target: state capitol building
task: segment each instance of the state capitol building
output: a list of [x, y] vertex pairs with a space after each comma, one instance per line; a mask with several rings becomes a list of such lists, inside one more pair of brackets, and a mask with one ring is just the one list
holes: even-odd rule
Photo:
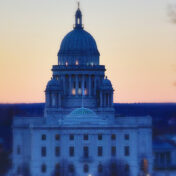
[[26, 172], [30, 172], [31, 176], [89, 176], [106, 175], [116, 169], [114, 172], [123, 172], [122, 176], [138, 176], [141, 171], [141, 163], [144, 159], [147, 163], [150, 174], [152, 170], [152, 120], [150, 116], [133, 117], [135, 116], [124, 117], [118, 116], [115, 111], [113, 103], [113, 94], [114, 90], [110, 80], [105, 75], [105, 66], [99, 64], [100, 56], [95, 39], [88, 32], [84, 30], [82, 22], [82, 14], [79, 5], [75, 15], [75, 24], [73, 30], [66, 35], [62, 40], [58, 54], [58, 64], [52, 66], [52, 78], [48, 81], [45, 91], [45, 109], [43, 117], [15, 117], [13, 123], [13, 175], [19, 175], [23, 172], [25, 167]]

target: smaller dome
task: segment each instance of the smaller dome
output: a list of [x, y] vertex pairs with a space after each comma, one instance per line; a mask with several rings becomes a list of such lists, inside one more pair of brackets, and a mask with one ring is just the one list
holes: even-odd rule
[[103, 81], [101, 88], [104, 89], [112, 89], [112, 85], [110, 80], [108, 78], [107, 80], [107, 76]]
[[61, 89], [61, 85], [59, 81], [55, 78], [51, 78], [50, 82], [49, 80], [47, 86], [46, 87], [46, 91], [53, 90], [60, 90]]
[[82, 117], [82, 118], [87, 117], [91, 117], [89, 116], [93, 117], [97, 117], [96, 116], [95, 112], [90, 109], [82, 107], [83, 108], [78, 108], [72, 111], [69, 115], [69, 117], [77, 118]]

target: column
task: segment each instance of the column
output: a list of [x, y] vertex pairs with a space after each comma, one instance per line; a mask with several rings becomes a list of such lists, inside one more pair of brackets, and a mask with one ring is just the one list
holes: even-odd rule
[[66, 88], [65, 83], [65, 78], [66, 80], [65, 75], [63, 75], [63, 84], [64, 94], [65, 96], [66, 92], [65, 86]]
[[88, 75], [89, 82], [88, 86], [89, 84], [88, 93], [90, 97], [91, 95], [91, 75]]
[[104, 108], [106, 105], [106, 93], [104, 93]]
[[102, 95], [102, 91], [100, 91], [100, 107], [102, 107], [102, 102], [103, 98]]
[[84, 91], [83, 93], [84, 89], [84, 75], [82, 75], [82, 86], [81, 84], [82, 89], [81, 90], [83, 95]]
[[69, 95], [72, 95], [72, 79], [70, 74], [69, 77]]
[[61, 94], [60, 93], [58, 94], [59, 98], [58, 96], [59, 102], [59, 108], [61, 108]]
[[96, 84], [97, 80], [96, 79], [96, 75], [94, 78], [94, 95], [96, 95], [96, 86], [97, 88]]
[[78, 95], [78, 75], [75, 75], [76, 87], [76, 91], [75, 89], [76, 95], [77, 97]]
[[108, 98], [107, 96], [108, 100], [108, 108], [110, 105], [110, 94], [108, 92]]

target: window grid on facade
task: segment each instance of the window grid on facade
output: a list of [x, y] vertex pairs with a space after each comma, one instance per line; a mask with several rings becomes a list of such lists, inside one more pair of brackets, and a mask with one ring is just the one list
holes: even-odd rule
[[129, 156], [130, 154], [129, 146], [125, 146], [124, 149], [124, 154], [125, 156]]
[[41, 168], [41, 172], [44, 173], [46, 173], [47, 169], [46, 165], [44, 164], [42, 164]]
[[72, 146], [70, 147], [69, 148], [69, 156], [73, 157], [74, 155], [74, 147]]
[[130, 138], [129, 134], [125, 134], [124, 137], [125, 140], [129, 140]]
[[98, 156], [102, 156], [103, 154], [103, 150], [102, 146], [98, 146], [98, 154], [97, 152]]
[[58, 146], [56, 147], [55, 148], [55, 156], [60, 156], [60, 147]]
[[58, 140], [56, 141], [60, 140], [60, 135], [58, 134], [55, 135], [55, 140]]
[[88, 134], [84, 134], [84, 140], [88, 140]]
[[74, 135], [73, 134], [69, 134], [71, 135], [69, 136], [70, 140], [74, 140]]
[[89, 167], [86, 163], [83, 168], [83, 171], [86, 173], [90, 172], [89, 171]]
[[19, 145], [17, 147], [17, 154], [20, 155], [21, 153], [21, 149]]
[[111, 140], [116, 140], [116, 135], [114, 134], [111, 135]]
[[87, 146], [84, 146], [83, 149], [83, 155], [86, 159], [89, 155], [89, 151]]
[[98, 134], [98, 140], [102, 140], [102, 134]]
[[68, 169], [70, 173], [74, 173], [74, 169], [75, 171], [74, 166], [73, 164], [69, 164]]
[[102, 173], [103, 172], [103, 168], [102, 164], [99, 164], [98, 167], [98, 173]]
[[41, 156], [44, 157], [46, 156], [46, 147], [43, 146], [41, 149]]
[[111, 156], [116, 156], [116, 146], [112, 146], [111, 149]]
[[42, 140], [46, 140], [46, 135], [44, 134], [42, 134], [41, 138]]

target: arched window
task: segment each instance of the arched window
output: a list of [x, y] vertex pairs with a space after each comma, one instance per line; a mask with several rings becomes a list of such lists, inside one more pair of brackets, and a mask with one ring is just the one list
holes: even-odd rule
[[41, 168], [41, 172], [44, 173], [46, 173], [47, 168], [45, 164], [42, 164]]
[[86, 163], [83, 168], [83, 170], [85, 173], [89, 172], [89, 167]]

